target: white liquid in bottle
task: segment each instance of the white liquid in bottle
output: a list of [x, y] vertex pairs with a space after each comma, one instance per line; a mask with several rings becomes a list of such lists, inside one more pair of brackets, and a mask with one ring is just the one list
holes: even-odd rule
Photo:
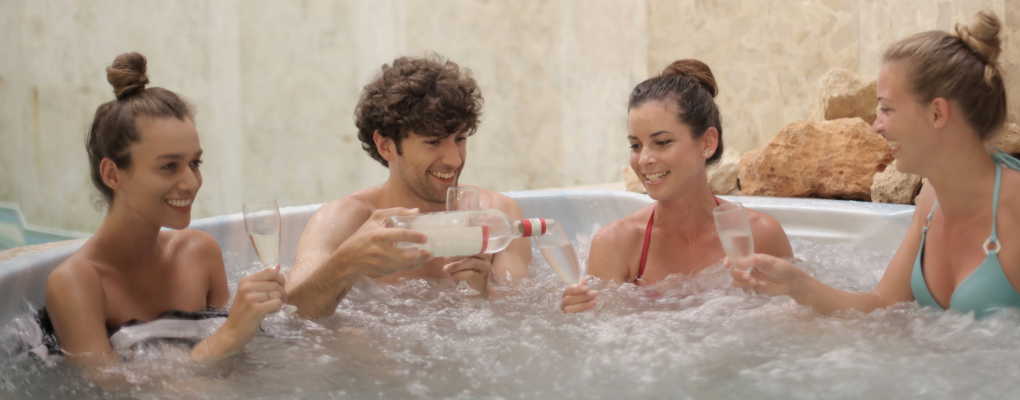
[[719, 232], [720, 241], [726, 254], [734, 268], [742, 271], [746, 271], [750, 270], [752, 266], [753, 246], [753, 239], [749, 232], [741, 230], [726, 230]]
[[273, 267], [278, 261], [280, 234], [276, 228], [269, 230], [253, 230], [249, 236], [256, 252], [264, 266], [269, 267]]

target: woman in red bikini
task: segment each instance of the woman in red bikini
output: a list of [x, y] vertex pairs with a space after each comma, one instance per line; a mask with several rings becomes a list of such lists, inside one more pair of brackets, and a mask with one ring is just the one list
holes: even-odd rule
[[[723, 152], [720, 114], [713, 99], [718, 91], [713, 75], [707, 65], [698, 60], [686, 59], [673, 62], [660, 76], [645, 80], [633, 90], [629, 100], [628, 133], [631, 166], [656, 202], [599, 230], [592, 241], [588, 273], [605, 281], [632, 282], [637, 285], [654, 284], [675, 273], [691, 274], [718, 263], [725, 257], [715, 228], [712, 210], [723, 201], [710, 192], [705, 167], [719, 161]], [[792, 250], [785, 232], [775, 218], [748, 209], [756, 252], [782, 257], [792, 257]], [[582, 312], [595, 306], [598, 294], [582, 279], [579, 284], [565, 289], [560, 307], [566, 313]]]

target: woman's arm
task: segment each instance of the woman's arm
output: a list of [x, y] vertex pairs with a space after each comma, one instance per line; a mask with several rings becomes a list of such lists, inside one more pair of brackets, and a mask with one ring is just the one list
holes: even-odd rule
[[113, 352], [108, 338], [105, 323], [104, 295], [98, 273], [92, 265], [72, 258], [53, 271], [48, 278], [46, 290], [46, 307], [51, 319], [57, 341], [71, 363], [85, 367], [87, 373], [96, 372], [103, 367], [117, 362], [117, 358]]
[[921, 231], [926, 221], [927, 213], [922, 210], [930, 210], [934, 202], [934, 191], [926, 187], [918, 198], [917, 210], [905, 237], [876, 288], [872, 292], [852, 293], [835, 289], [817, 280], [787, 261], [769, 255], [759, 254], [755, 255], [753, 270], [749, 273], [731, 269], [734, 286], [748, 289], [753, 288], [760, 293], [773, 296], [788, 295], [800, 304], [808, 306], [823, 312], [831, 312], [851, 309], [867, 313], [877, 308], [884, 308], [897, 303], [914, 300], [910, 285], [911, 274], [914, 262], [920, 247]]

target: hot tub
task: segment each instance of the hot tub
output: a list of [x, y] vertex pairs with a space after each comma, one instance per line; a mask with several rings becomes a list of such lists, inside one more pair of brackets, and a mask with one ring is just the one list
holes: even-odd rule
[[[187, 362], [185, 350], [169, 347], [139, 349], [120, 368], [137, 385], [124, 395], [172, 397], [459, 398], [633, 398], [864, 398], [871, 397], [978, 398], [1001, 397], [1018, 392], [1020, 315], [1009, 311], [976, 322], [972, 316], [922, 309], [910, 303], [864, 315], [818, 315], [781, 297], [753, 311], [733, 308], [743, 293], [729, 288], [729, 277], [718, 265], [696, 276], [678, 276], [649, 287], [593, 283], [609, 304], [599, 314], [564, 315], [556, 309], [564, 284], [550, 271], [537, 251], [528, 280], [497, 290], [493, 301], [471, 301], [452, 293], [454, 283], [413, 280], [399, 286], [384, 286], [362, 279], [348, 295], [333, 318], [318, 322], [267, 318], [263, 333], [239, 354], [210, 367]], [[787, 231], [801, 266], [823, 281], [846, 290], [871, 290], [906, 232], [914, 209], [908, 206], [808, 199], [724, 197], [777, 218]], [[612, 191], [545, 191], [507, 193], [519, 202], [526, 217], [552, 217], [562, 222], [582, 258], [586, 259], [591, 235], [599, 228], [652, 202], [646, 195]], [[80, 246], [76, 244], [0, 263], [0, 327], [24, 311], [26, 302], [41, 307], [47, 274]], [[98, 393], [67, 366], [46, 367], [32, 361], [0, 356], [0, 397], [87, 396]], [[233, 293], [239, 278], [260, 268], [245, 232], [240, 214], [195, 220], [191, 227], [213, 234], [222, 246]], [[318, 205], [283, 208], [281, 263], [290, 265], [301, 231]]]

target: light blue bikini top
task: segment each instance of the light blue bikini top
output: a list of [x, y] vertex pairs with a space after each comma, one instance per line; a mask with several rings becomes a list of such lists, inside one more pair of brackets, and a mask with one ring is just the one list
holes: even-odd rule
[[[985, 241], [984, 248], [987, 257], [964, 281], [960, 283], [951, 296], [949, 308], [961, 313], [974, 312], [977, 319], [989, 315], [997, 309], [1012, 307], [1020, 309], [1020, 295], [1011, 284], [1004, 273], [998, 257], [1001, 245], [997, 237], [997, 232], [995, 223], [1000, 190], [1001, 174], [1001, 164], [1015, 170], [1020, 170], [1020, 161], [997, 149], [990, 153], [996, 164], [996, 172], [993, 201], [993, 222], [990, 237]], [[911, 288], [918, 305], [942, 309], [932, 296], [924, 279], [922, 267], [925, 242], [931, 219], [938, 204], [937, 199], [923, 229], [921, 245], [916, 259], [911, 278]], [[990, 251], [989, 246], [994, 246]]]

